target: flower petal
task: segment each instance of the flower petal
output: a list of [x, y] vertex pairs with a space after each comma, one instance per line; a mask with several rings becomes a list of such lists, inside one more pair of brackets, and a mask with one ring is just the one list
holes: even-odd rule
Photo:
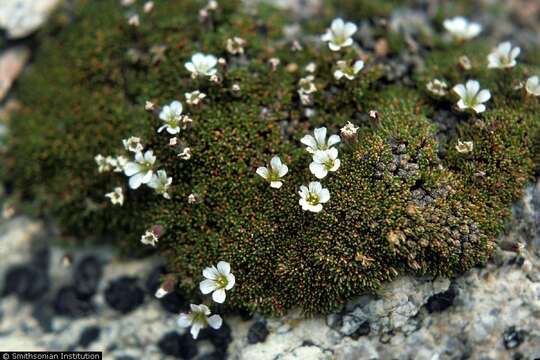
[[224, 261], [220, 261], [217, 265], [217, 268], [220, 273], [224, 275], [228, 275], [230, 272], [230, 265], [229, 263]]
[[226, 294], [224, 289], [219, 289], [215, 291], [214, 291], [212, 295], [212, 299], [217, 303], [224, 303], [224, 302], [226, 298]]
[[192, 321], [192, 317], [190, 315], [183, 313], [181, 313], [178, 318], [177, 321], [177, 325], [182, 328], [186, 328], [190, 326], [191, 326]]
[[210, 293], [218, 288], [217, 285], [215, 281], [210, 279], [207, 279], [200, 282], [200, 290], [202, 294], [206, 294], [205, 295]]
[[219, 329], [222, 325], [223, 321], [220, 315], [215, 314], [215, 315], [210, 316], [207, 321], [208, 321], [208, 325], [214, 329]]

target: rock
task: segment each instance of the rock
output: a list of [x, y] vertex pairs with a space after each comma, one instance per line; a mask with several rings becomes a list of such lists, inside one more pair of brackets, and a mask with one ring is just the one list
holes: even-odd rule
[[0, 27], [6, 30], [8, 38], [13, 39], [21, 38], [27, 36], [33, 32], [43, 24], [50, 13], [61, 0], [2, 0], [0, 3]]
[[181, 335], [175, 332], [169, 332], [162, 337], [158, 344], [159, 349], [166, 355], [172, 356], [176, 358], [187, 359], [191, 359], [198, 354], [198, 350], [196, 345], [196, 341], [192, 338], [190, 334], [188, 333]]
[[144, 292], [137, 283], [137, 279], [132, 277], [123, 277], [110, 282], [108, 286], [105, 290], [105, 300], [110, 307], [122, 313], [127, 314], [143, 304], [144, 300]]
[[[9, 49], [0, 54], [0, 101], [5, 97], [12, 85], [23, 69], [30, 55], [29, 49], [23, 46], [18, 46]], [[1, 19], [2, 7], [0, 3], [0, 17]]]
[[510, 326], [503, 334], [503, 340], [505, 348], [509, 350], [514, 349], [521, 345], [525, 339], [526, 335], [526, 332], [521, 330], [517, 330], [515, 326]]
[[98, 326], [91, 326], [86, 328], [81, 332], [80, 337], [78, 343], [78, 345], [84, 348], [87, 348], [88, 346], [99, 338], [101, 330]]
[[200, 336], [200, 340], [207, 339], [213, 344], [215, 348], [215, 352], [219, 354], [226, 354], [228, 349], [229, 345], [233, 340], [230, 326], [224, 321], [221, 327], [216, 330], [208, 327], [202, 330]]
[[54, 309], [57, 315], [71, 317], [75, 318], [88, 316], [90, 314], [95, 311], [95, 306], [87, 299], [79, 297], [77, 290], [72, 286], [65, 286], [58, 291], [53, 303]]
[[266, 325], [266, 322], [261, 320], [253, 323], [253, 324], [249, 329], [248, 333], [247, 338], [249, 344], [254, 344], [265, 341], [267, 337], [269, 332]]
[[16, 295], [20, 300], [31, 301], [41, 298], [49, 289], [49, 278], [47, 272], [30, 265], [13, 266], [7, 273], [5, 277], [4, 286], [2, 293], [4, 295], [9, 295], [11, 294]]
[[95, 294], [102, 276], [102, 263], [97, 257], [89, 255], [85, 257], [76, 265], [73, 277], [75, 289], [80, 297], [85, 298], [90, 298]]

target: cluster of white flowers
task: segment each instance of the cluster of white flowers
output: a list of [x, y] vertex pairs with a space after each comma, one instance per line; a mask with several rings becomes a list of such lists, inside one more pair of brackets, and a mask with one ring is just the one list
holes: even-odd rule
[[[199, 287], [202, 294], [206, 295], [212, 293], [212, 298], [214, 302], [221, 304], [225, 302], [226, 298], [226, 291], [231, 290], [235, 284], [235, 277], [231, 272], [230, 264], [224, 261], [220, 261], [217, 265], [205, 268], [202, 273], [205, 279], [199, 283]], [[200, 330], [209, 326], [215, 329], [219, 329], [223, 321], [219, 314], [211, 315], [210, 309], [205, 304], [196, 305], [191, 303], [191, 313], [180, 313], [177, 323], [179, 327], [184, 328], [192, 327], [190, 331], [195, 340], [198, 336]]]
[[444, 80], [434, 79], [429, 82], [426, 86], [428, 90], [429, 91], [435, 95], [440, 96], [445, 96], [448, 92], [448, 85]]
[[298, 92], [301, 101], [303, 105], [310, 105], [312, 102], [312, 94], [316, 92], [317, 88], [314, 82], [315, 79], [313, 75], [309, 75], [300, 79], [298, 83]]
[[185, 97], [187, 105], [198, 105], [205, 97], [206, 99], [206, 94], [201, 92], [198, 90], [189, 93], [185, 93]]
[[126, 157], [120, 156], [113, 157], [111, 156], [104, 157], [103, 155], [99, 154], [94, 157], [95, 162], [98, 166], [98, 172], [102, 173], [103, 172], [113, 171], [116, 172], [122, 172], [128, 161]]
[[239, 37], [235, 37], [227, 39], [226, 45], [226, 49], [230, 54], [235, 55], [239, 55], [244, 54], [244, 47], [246, 46], [247, 42], [243, 39]]
[[471, 141], [464, 141], [458, 140], [458, 142], [455, 147], [458, 152], [461, 153], [468, 153], [472, 152], [474, 147], [474, 143]]
[[118, 205], [122, 206], [124, 201], [123, 189], [120, 187], [115, 187], [115, 188], [112, 192], [105, 194], [106, 197], [110, 199], [111, 203], [114, 205], [118, 204]]

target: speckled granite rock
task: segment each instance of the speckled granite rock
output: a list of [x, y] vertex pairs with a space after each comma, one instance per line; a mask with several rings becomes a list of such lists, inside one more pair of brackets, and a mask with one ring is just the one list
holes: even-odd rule
[[[48, 350], [87, 349], [105, 352], [106, 358], [163, 359], [176, 358], [199, 359], [328, 359], [534, 359], [540, 356], [540, 181], [528, 189], [523, 201], [514, 208], [514, 220], [508, 226], [508, 232], [500, 240], [501, 248], [511, 248], [515, 251], [499, 250], [487, 266], [474, 269], [456, 280], [404, 277], [385, 285], [380, 294], [362, 296], [346, 304], [341, 311], [328, 316], [303, 319], [301, 314], [293, 312], [280, 319], [266, 319], [256, 316], [247, 320], [240, 315], [225, 317], [226, 324], [220, 331], [206, 330], [196, 342], [175, 324], [176, 314], [188, 305], [182, 294], [176, 292], [159, 301], [152, 296], [163, 268], [157, 258], [129, 261], [118, 259], [111, 248], [78, 249], [68, 256], [74, 260], [70, 266], [65, 266], [66, 250], [46, 244], [55, 236], [54, 230], [20, 215], [0, 224], [0, 254], [4, 260], [0, 264], [0, 348], [14, 350]], [[28, 276], [42, 270], [41, 286], [27, 280]]]
[[3, 28], [7, 33], [8, 38], [13, 39], [21, 38], [27, 36], [33, 32], [43, 24], [47, 18], [49, 14], [61, 0], [2, 0], [0, 3], [0, 28]]

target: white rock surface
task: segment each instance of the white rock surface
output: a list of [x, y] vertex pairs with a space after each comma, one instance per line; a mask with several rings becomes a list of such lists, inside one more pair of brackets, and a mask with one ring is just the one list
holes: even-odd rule
[[33, 32], [43, 24], [50, 13], [61, 0], [0, 0], [0, 28], [6, 30], [8, 38], [13, 39], [21, 38], [27, 36]]
[[26, 47], [22, 46], [10, 48], [0, 53], [0, 102], [5, 97], [14, 82], [23, 69], [29, 57], [30, 53]]

